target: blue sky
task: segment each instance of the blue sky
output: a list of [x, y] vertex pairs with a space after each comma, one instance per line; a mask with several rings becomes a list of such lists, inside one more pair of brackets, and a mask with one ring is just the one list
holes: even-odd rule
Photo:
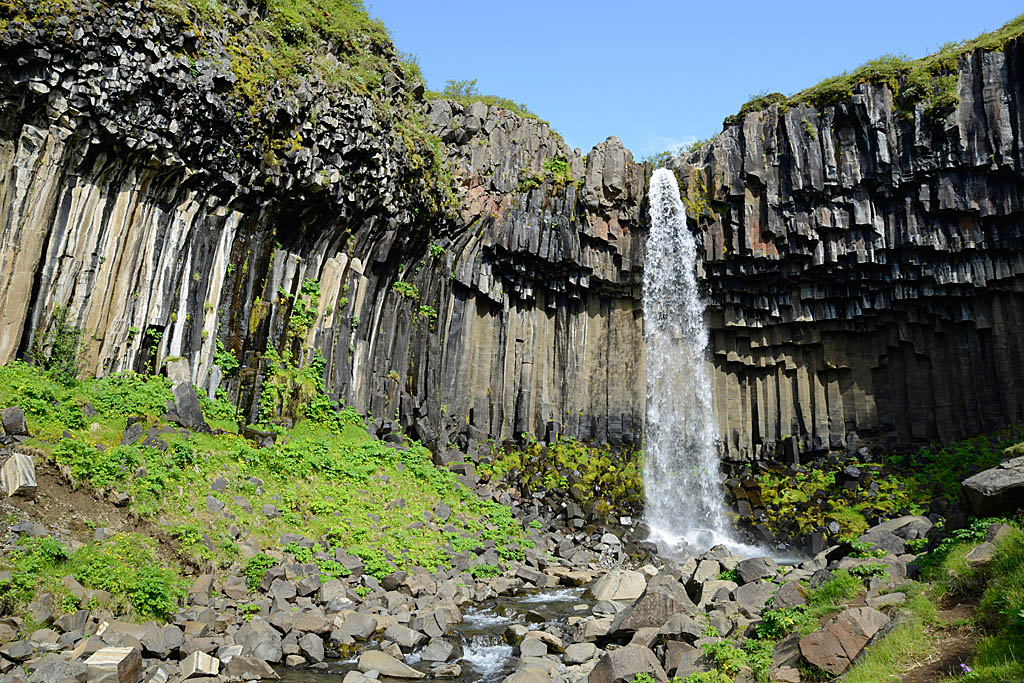
[[889, 52], [921, 57], [948, 41], [966, 39], [998, 27], [1024, 11], [1020, 4], [1002, 0], [862, 0], [856, 3], [733, 0], [729, 2], [562, 0], [466, 1], [366, 0], [368, 10], [391, 29], [397, 48], [417, 55], [430, 88], [441, 89], [447, 79], [478, 79], [480, 91], [520, 101], [554, 126], [571, 146], [587, 150], [610, 135], [618, 135], [638, 158], [718, 133], [723, 117], [734, 112], [754, 94], [765, 90], [792, 93]]

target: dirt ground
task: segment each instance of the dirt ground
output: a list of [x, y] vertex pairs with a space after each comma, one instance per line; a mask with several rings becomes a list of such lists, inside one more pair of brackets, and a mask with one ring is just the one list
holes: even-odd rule
[[[974, 626], [968, 626], [948, 628], [941, 632], [934, 656], [927, 661], [922, 662], [902, 676], [901, 683], [933, 683], [947, 677], [963, 674], [962, 664], [969, 664], [974, 651], [977, 635]], [[949, 626], [963, 619], [969, 619], [975, 614], [976, 606], [973, 602], [956, 602], [944, 606], [938, 613], [939, 620]]]
[[98, 529], [108, 529], [113, 532], [138, 532], [158, 540], [157, 551], [164, 559], [177, 559], [178, 544], [172, 537], [147, 520], [141, 519], [127, 508], [116, 506], [97, 491], [87, 487], [74, 488], [53, 463], [35, 456], [37, 488], [35, 499], [8, 498], [0, 496], [0, 514], [7, 530], [21, 522], [30, 521], [40, 524], [61, 541], [71, 546], [94, 540]]

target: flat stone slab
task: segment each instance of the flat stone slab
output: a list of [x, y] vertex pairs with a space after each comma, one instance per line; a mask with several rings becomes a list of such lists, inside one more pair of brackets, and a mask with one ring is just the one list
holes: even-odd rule
[[969, 506], [977, 516], [992, 516], [1000, 514], [1008, 514], [1024, 506], [1024, 455], [1004, 462], [998, 466], [978, 473], [962, 481], [962, 489]]

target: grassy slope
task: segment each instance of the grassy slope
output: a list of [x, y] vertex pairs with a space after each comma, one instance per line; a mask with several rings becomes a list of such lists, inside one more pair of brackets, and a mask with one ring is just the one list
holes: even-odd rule
[[[140, 416], [144, 425], [171, 429], [159, 419], [170, 395], [166, 378], [121, 374], [82, 382], [71, 389], [55, 383], [35, 368], [18, 362], [0, 368], [0, 405], [18, 405], [26, 410], [34, 451], [70, 469], [76, 480], [96, 487], [128, 492], [133, 510], [179, 538], [183, 559], [204, 566], [242, 566], [246, 560], [228, 528], [235, 524], [259, 544], [263, 551], [279, 557], [286, 548], [278, 541], [283, 533], [300, 534], [320, 543], [325, 550], [340, 547], [364, 559], [368, 573], [380, 577], [400, 568], [416, 565], [432, 569], [449, 567], [453, 553], [492, 544], [503, 561], [518, 558], [531, 543], [506, 507], [479, 500], [447, 470], [434, 467], [426, 449], [414, 443], [400, 449], [370, 438], [358, 417], [345, 410], [346, 422], [326, 426], [307, 419], [290, 430], [281, 429], [277, 445], [260, 448], [235, 434], [234, 424], [222, 418], [217, 424], [231, 428], [227, 433], [189, 435], [171, 430], [158, 436], [168, 444], [167, 451], [140, 445], [121, 446], [121, 436], [130, 416]], [[0, 586], [0, 596], [23, 607], [35, 591], [22, 586], [14, 593], [9, 585], [6, 594]], [[427, 522], [427, 514], [443, 501], [454, 511], [447, 524]], [[67, 569], [52, 561], [41, 569], [38, 584], [54, 587], [52, 579]], [[207, 495], [215, 495], [235, 517], [234, 521], [207, 510]], [[224, 493], [212, 493], [209, 482], [220, 475], [230, 482]], [[321, 561], [326, 573], [346, 574], [344, 568], [332, 561]], [[270, 519], [259, 511], [262, 505], [274, 505], [282, 514]], [[402, 497], [405, 507], [388, 505]], [[477, 571], [493, 571], [490, 566], [480, 566]], [[224, 408], [206, 403], [207, 409]], [[19, 559], [8, 557], [7, 566]], [[74, 437], [61, 438], [66, 430]]]

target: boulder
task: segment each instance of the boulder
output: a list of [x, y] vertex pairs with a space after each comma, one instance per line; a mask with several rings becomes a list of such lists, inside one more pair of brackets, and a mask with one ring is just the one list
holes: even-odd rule
[[576, 643], [565, 648], [563, 659], [565, 663], [570, 665], [581, 664], [593, 658], [597, 653], [597, 647], [592, 643]]
[[1001, 515], [1008, 515], [1024, 506], [1024, 456], [1019, 456], [1002, 463], [998, 466], [973, 475], [962, 482], [962, 490], [969, 507], [979, 517]]
[[362, 653], [359, 657], [357, 665], [360, 672], [365, 673], [375, 670], [385, 677], [408, 679], [421, 679], [427, 676], [382, 651], [371, 650]]
[[799, 582], [795, 580], [783, 584], [775, 594], [772, 601], [772, 609], [784, 609], [806, 604], [806, 592]]
[[973, 568], [982, 567], [991, 563], [995, 559], [996, 548], [995, 544], [985, 541], [971, 548], [965, 558], [966, 562]]
[[733, 591], [732, 598], [739, 604], [740, 609], [751, 615], [758, 614], [763, 611], [769, 598], [775, 594], [779, 587], [771, 583], [758, 581], [742, 585]]
[[384, 637], [398, 645], [405, 652], [411, 651], [427, 640], [427, 636], [424, 634], [398, 623], [393, 623], [385, 630]]
[[3, 408], [0, 412], [0, 423], [2, 421], [3, 431], [7, 436], [22, 437], [30, 436], [27, 425], [27, 422], [23, 410], [19, 407], [14, 406]]
[[180, 664], [182, 680], [187, 680], [191, 678], [196, 678], [217, 676], [220, 670], [220, 659], [200, 651], [195, 651], [188, 655]]
[[282, 647], [282, 638], [279, 632], [263, 619], [257, 616], [247, 623], [241, 626], [234, 636], [234, 643], [243, 646], [243, 654], [265, 661], [277, 663], [281, 661], [283, 656]]
[[280, 677], [267, 662], [256, 658], [239, 655], [236, 655], [227, 660], [223, 668], [223, 675], [227, 676], [229, 680], [239, 680], [243, 681], [256, 680], [276, 680]]
[[88, 668], [86, 664], [78, 661], [69, 661], [60, 655], [53, 653], [47, 655], [34, 665], [32, 675], [27, 679], [27, 683], [85, 683], [88, 679]]
[[193, 384], [189, 380], [174, 385], [173, 390], [174, 401], [169, 404], [166, 419], [190, 430], [198, 432], [211, 432], [210, 428], [205, 421]]
[[632, 601], [637, 599], [643, 594], [646, 587], [646, 581], [643, 573], [627, 570], [613, 570], [602, 576], [590, 587], [589, 592], [592, 598], [596, 601], [606, 600], [627, 601]]
[[667, 574], [660, 574], [651, 579], [638, 601], [617, 614], [611, 629], [612, 633], [624, 633], [633, 632], [646, 627], [660, 628], [675, 614], [681, 612], [691, 616], [696, 614], [697, 609], [688, 596], [684, 587], [674, 576]]
[[31, 457], [22, 453], [14, 453], [5, 461], [0, 469], [0, 488], [9, 497], [17, 497], [31, 499], [35, 497], [37, 488], [34, 463]]
[[604, 654], [587, 679], [587, 683], [631, 683], [637, 673], [647, 673], [653, 676], [658, 682], [667, 682], [667, 676], [656, 655], [648, 648], [636, 645], [628, 645]]
[[871, 607], [858, 607], [845, 610], [821, 629], [810, 634], [799, 641], [800, 654], [810, 663], [834, 675], [838, 676], [847, 670], [852, 662], [870, 641], [890, 620], [885, 614]]
[[108, 647], [99, 650], [93, 654], [85, 661], [88, 671], [88, 681], [109, 681], [113, 683], [138, 683], [142, 661], [139, 649], [130, 647]]
[[897, 556], [906, 553], [906, 545], [904, 539], [884, 529], [872, 529], [867, 532], [856, 539], [858, 542], [867, 543], [875, 547]]
[[375, 631], [377, 627], [377, 621], [370, 615], [355, 613], [349, 613], [332, 632], [332, 639], [340, 640], [345, 637], [349, 637], [360, 640], [365, 640], [371, 636]]
[[778, 572], [778, 567], [775, 561], [769, 557], [758, 557], [744, 560], [737, 563], [735, 568], [741, 584], [745, 584], [762, 579], [773, 578]]
[[303, 655], [310, 661], [317, 663], [322, 662], [325, 656], [325, 651], [323, 641], [319, 636], [314, 633], [307, 633], [298, 639], [298, 645]]

